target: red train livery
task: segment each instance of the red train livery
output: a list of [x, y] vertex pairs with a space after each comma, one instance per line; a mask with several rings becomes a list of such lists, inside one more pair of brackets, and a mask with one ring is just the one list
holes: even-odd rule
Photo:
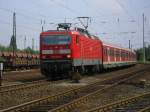
[[99, 72], [103, 70], [101, 69], [108, 68], [122, 66], [135, 64], [136, 62], [136, 56], [135, 52], [131, 51], [131, 50], [104, 43], [97, 37], [95, 36], [90, 35], [87, 31], [79, 28], [77, 28], [73, 30], [68, 29], [64, 30], [51, 30], [44, 32], [43, 31], [40, 35], [40, 54], [41, 70], [42, 74], [50, 78], [61, 77], [65, 77], [61, 75], [64, 75], [64, 73], [66, 77], [69, 77], [65, 74], [70, 72], [71, 71], [78, 71], [82, 73], [87, 72], [92, 72], [96, 71]]
[[104, 68], [118, 67], [119, 66], [132, 65], [136, 63], [136, 56], [135, 52], [132, 51], [132, 50], [120, 47], [118, 47], [114, 45], [108, 44], [103, 42], [103, 64]]

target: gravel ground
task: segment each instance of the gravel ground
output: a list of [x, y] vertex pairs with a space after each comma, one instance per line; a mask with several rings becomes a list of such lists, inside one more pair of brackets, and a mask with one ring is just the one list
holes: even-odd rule
[[[19, 71], [7, 72], [3, 74], [3, 86], [18, 84], [28, 82], [38, 80], [46, 78], [42, 75], [41, 74], [39, 69], [33, 69], [35, 70]], [[115, 74], [116, 75], [122, 73], [123, 73], [128, 70], [128, 71], [131, 70], [135, 69], [136, 68], [142, 67], [144, 65], [137, 65], [129, 68], [125, 68], [122, 70], [120, 70], [116, 69], [116, 71], [106, 72], [107, 73], [94, 74], [94, 78], [93, 75], [89, 76], [90, 75], [86, 76], [86, 75], [82, 77], [85, 77], [80, 80], [86, 82], [88, 82], [89, 84], [90, 80], [87, 80], [87, 78], [91, 79], [91, 81], [94, 80], [99, 80], [101, 78], [102, 80], [108, 77], [110, 77]]]
[[16, 71], [6, 72], [3, 74], [3, 84], [1, 85], [5, 86], [10, 85], [23, 83], [28, 82], [39, 80], [44, 79], [46, 78], [42, 75], [41, 74], [39, 69], [35, 69], [33, 70], [20, 71]]
[[[44, 86], [39, 88], [34, 88], [30, 91], [24, 91], [16, 93], [11, 93], [8, 95], [0, 96], [0, 109], [8, 108], [8, 107], [21, 104], [27, 102], [40, 98], [45, 97], [51, 95], [56, 95], [54, 94], [59, 93], [68, 90], [72, 88], [75, 88], [80, 86], [84, 86], [90, 83], [94, 82], [98, 80], [103, 80], [105, 79], [113, 76], [116, 75], [116, 76], [123, 73], [137, 69], [141, 67], [143, 67], [143, 65], [138, 65], [133, 67], [132, 67], [121, 70], [114, 71], [105, 73], [97, 74], [96, 74], [93, 76], [85, 76], [79, 81], [81, 82], [77, 84], [69, 82], [62, 82], [57, 84]], [[19, 73], [16, 79], [15, 76], [10, 75], [6, 75], [6, 80], [20, 80], [19, 81], [23, 79], [24, 81], [25, 79], [27, 80], [28, 78], [31, 79], [34, 77], [36, 77], [36, 78], [38, 77], [30, 74], [25, 76], [21, 72], [21, 77]], [[40, 73], [37, 71], [32, 73], [35, 74]], [[25, 77], [27, 77], [26, 78], [22, 78]], [[7, 78], [8, 76], [8, 79]]]
[[145, 84], [150, 84], [150, 71], [149, 71], [145, 73], [144, 73], [138, 77], [135, 78], [129, 82], [127, 83], [140, 84], [142, 80], [143, 82], [144, 80]]
[[21, 104], [27, 102], [38, 99], [44, 97], [57, 94], [58, 93], [66, 91], [70, 89], [79, 87], [80, 86], [84, 86], [81, 84], [72, 84], [74, 83], [68, 84], [66, 87], [66, 84], [63, 84], [59, 83], [61, 84], [56, 85], [58, 84], [53, 84], [55, 85], [51, 84], [46, 86], [42, 86], [41, 88], [34, 88], [30, 91], [24, 91], [17, 93], [12, 93], [2, 96], [0, 96], [0, 109], [2, 109], [7, 108], [12, 106]]
[[[83, 112], [83, 111], [85, 112], [90, 109], [95, 108], [99, 106], [106, 105], [106, 104], [126, 98], [140, 94], [146, 92], [150, 92], [150, 71], [146, 72], [139, 76], [133, 79], [126, 83], [125, 81], [125, 83], [115, 87], [109, 90], [108, 90], [103, 94], [95, 96], [90, 100], [86, 103], [85, 103], [76, 109], [75, 109], [70, 112]], [[145, 86], [141, 85], [139, 85], [141, 82], [141, 80], [145, 80], [146, 82], [145, 81]]]
[[150, 93], [150, 88], [141, 88], [131, 85], [126, 85], [122, 84], [124, 85], [120, 85], [116, 87], [114, 87], [114, 88], [107, 91], [103, 94], [95, 96], [90, 100], [88, 102], [81, 105], [77, 108], [73, 110], [69, 111], [70, 112], [83, 112], [83, 111], [85, 112], [93, 108], [95, 108], [99, 106], [105, 105], [109, 103], [113, 103], [112, 102], [120, 100], [126, 98], [137, 95], [142, 93], [147, 92], [149, 91]]

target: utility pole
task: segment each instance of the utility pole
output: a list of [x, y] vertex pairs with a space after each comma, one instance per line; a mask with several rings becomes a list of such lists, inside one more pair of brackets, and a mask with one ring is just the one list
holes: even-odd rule
[[42, 33], [44, 30], [45, 20], [41, 20], [42, 29]]
[[11, 38], [10, 45], [10, 49], [11, 47], [13, 54], [13, 58], [15, 54], [15, 50], [17, 49], [16, 40], [16, 13], [14, 11], [13, 16], [13, 34]]
[[14, 11], [13, 16], [13, 33], [12, 40], [14, 41], [12, 41], [13, 55], [13, 64], [15, 60], [15, 52], [17, 48], [16, 41], [16, 13]]
[[3, 62], [0, 62], [0, 86], [2, 86], [3, 75], [3, 71], [4, 67], [3, 66]]
[[34, 50], [34, 38], [32, 38], [32, 50]]
[[25, 35], [24, 42], [24, 49], [26, 49], [26, 37]]
[[67, 19], [65, 16], [64, 22], [66, 23], [66, 19]]
[[145, 62], [145, 42], [144, 37], [145, 39], [144, 35], [145, 37], [144, 33], [146, 32], [144, 32], [145, 28], [144, 24], [145, 26], [145, 16], [143, 12], [143, 62]]
[[130, 39], [129, 42], [129, 49], [131, 49]]
[[13, 64], [15, 60], [15, 52], [17, 48], [16, 41], [16, 13], [14, 11], [13, 16], [13, 34], [11, 38], [10, 45], [9, 47], [12, 49], [13, 55], [13, 59], [12, 57]]
[[16, 45], [16, 13], [14, 11], [13, 16], [13, 57], [15, 55]]

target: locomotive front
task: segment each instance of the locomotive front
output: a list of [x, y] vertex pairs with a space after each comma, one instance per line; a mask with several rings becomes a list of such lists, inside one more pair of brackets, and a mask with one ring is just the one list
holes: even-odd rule
[[49, 31], [41, 33], [40, 38], [40, 52], [41, 66], [41, 70], [42, 74], [48, 77], [54, 79], [52, 78], [63, 77], [62, 74], [66, 73], [71, 70], [71, 37], [67, 31], [62, 32], [60, 31]]

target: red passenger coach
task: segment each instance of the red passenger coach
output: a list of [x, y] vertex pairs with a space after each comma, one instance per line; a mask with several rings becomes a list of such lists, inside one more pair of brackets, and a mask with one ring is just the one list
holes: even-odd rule
[[102, 53], [101, 51], [102, 47], [102, 43], [97, 37], [89, 35], [88, 32], [82, 29], [78, 28], [74, 29], [76, 30], [52, 30], [44, 32], [41, 33], [40, 38], [40, 52], [41, 66], [41, 70], [42, 74], [43, 74], [50, 78], [61, 77], [63, 76], [60, 76], [64, 73], [67, 73], [71, 71], [76, 71], [83, 72], [93, 69], [91, 70], [97, 69], [98, 71], [101, 65], [102, 67]]
[[132, 65], [136, 63], [136, 56], [135, 51], [134, 53], [131, 49], [121, 48], [123, 47], [118, 47], [115, 45], [108, 44], [104, 42], [103, 43], [103, 67], [106, 68], [118, 67], [121, 66]]

